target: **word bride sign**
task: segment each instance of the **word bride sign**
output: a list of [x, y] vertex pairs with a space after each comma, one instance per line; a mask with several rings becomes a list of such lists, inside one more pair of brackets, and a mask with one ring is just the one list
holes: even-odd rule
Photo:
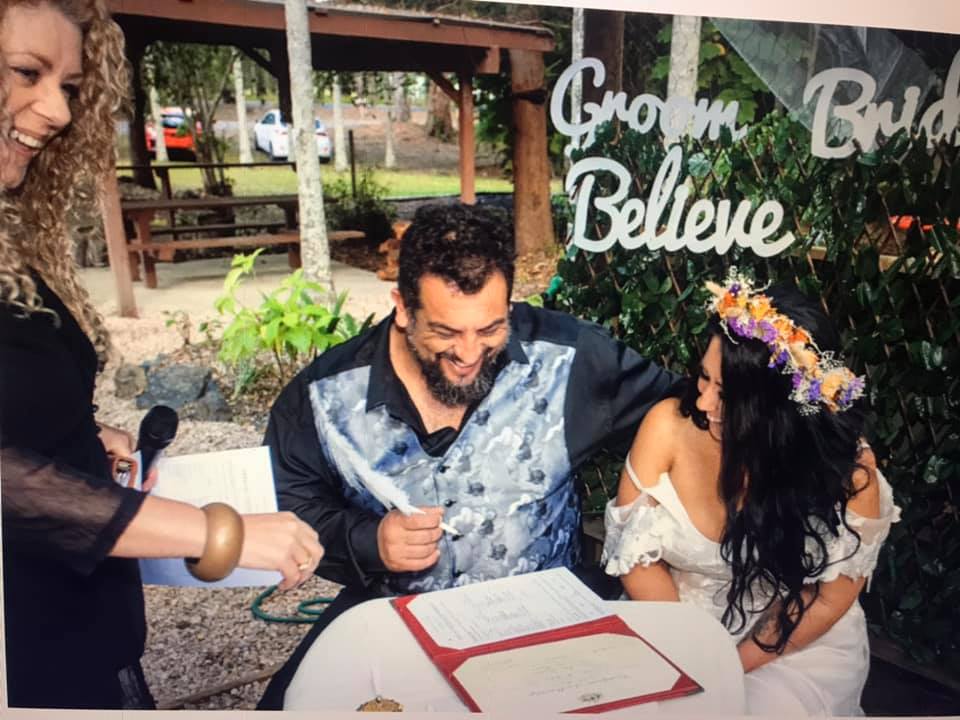
[[[796, 239], [791, 231], [780, 232], [785, 210], [777, 200], [766, 200], [754, 208], [750, 200], [743, 200], [734, 208], [730, 200], [697, 199], [688, 209], [689, 187], [679, 184], [683, 149], [674, 143], [657, 172], [646, 199], [627, 197], [632, 176], [620, 162], [604, 157], [584, 157], [569, 168], [564, 187], [575, 207], [571, 243], [587, 251], [604, 252], [619, 242], [626, 250], [645, 246], [651, 249], [727, 252], [735, 243], [764, 258], [784, 252]], [[551, 120], [559, 132], [587, 148], [593, 143], [598, 126], [615, 118], [639, 133], [648, 133], [657, 125], [669, 144], [687, 135], [696, 139], [716, 140], [725, 126], [736, 140], [745, 137], [749, 127], [737, 127], [738, 103], [680, 98], [661, 99], [649, 93], [630, 98], [623, 92], [606, 92], [600, 104], [588, 102], [582, 106], [583, 120], [574, 120], [565, 116], [564, 103], [575, 78], [582, 74], [598, 88], [603, 85], [606, 73], [601, 61], [586, 57], [567, 68], [557, 81], [550, 103]], [[898, 119], [894, 120], [894, 104], [891, 100], [878, 105], [873, 102], [877, 84], [867, 73], [853, 68], [831, 68], [811, 77], [804, 91], [804, 102], [816, 101], [812, 131], [812, 153], [823, 158], [849, 157], [857, 148], [850, 139], [831, 145], [830, 129], [843, 122], [863, 148], [870, 151], [878, 135], [890, 136], [902, 128], [913, 128], [920, 92], [917, 87], [906, 88]], [[932, 104], [918, 123], [931, 143], [953, 136], [954, 144], [960, 144], [960, 133], [956, 132], [960, 118], [960, 51], [949, 70], [943, 97]], [[587, 237], [587, 218], [591, 207], [609, 220], [609, 230], [602, 238]], [[843, 83], [852, 83], [862, 90], [856, 100], [846, 105], [836, 104], [834, 95]], [[608, 173], [615, 179], [611, 194], [599, 195], [596, 178], [599, 173]]]

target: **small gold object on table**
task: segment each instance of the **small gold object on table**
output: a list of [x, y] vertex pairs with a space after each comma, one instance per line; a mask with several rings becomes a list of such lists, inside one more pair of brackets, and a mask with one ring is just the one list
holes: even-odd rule
[[403, 710], [403, 706], [395, 700], [387, 698], [378, 695], [373, 699], [365, 702], [358, 707], [356, 711], [365, 712], [399, 712]]

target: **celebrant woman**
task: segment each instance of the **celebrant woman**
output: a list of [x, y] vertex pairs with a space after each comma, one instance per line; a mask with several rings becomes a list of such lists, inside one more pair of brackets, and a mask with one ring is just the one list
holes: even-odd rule
[[108, 170], [114, 135], [113, 115], [125, 93], [127, 78], [120, 30], [109, 19], [101, 0], [0, 0], [0, 415], [7, 704], [13, 707], [94, 708], [152, 707], [140, 664], [146, 633], [142, 588], [137, 557], [198, 557], [197, 573], [208, 578], [223, 575], [236, 565], [281, 571], [285, 589], [309, 578], [323, 554], [314, 531], [289, 513], [240, 516], [226, 505], [203, 510], [120, 487], [112, 478], [108, 454], [124, 457], [133, 451], [130, 434], [97, 424], [92, 400], [95, 380], [110, 347], [105, 327], [76, 275], [64, 216], [83, 178], [101, 179]]
[[865, 383], [840, 363], [838, 335], [818, 307], [794, 289], [780, 286], [764, 291], [733, 270], [722, 287], [711, 284], [709, 341], [698, 376], [681, 399], [665, 400], [653, 408], [642, 423], [626, 460], [617, 497], [607, 506], [604, 560], [608, 574], [620, 576], [627, 595], [634, 600], [677, 600], [701, 606], [722, 622], [736, 641], [745, 676], [747, 712], [755, 715], [856, 715], [869, 667], [866, 622], [857, 597], [875, 568], [880, 548], [898, 514], [890, 487], [876, 467], [872, 452], [862, 439], [863, 415], [858, 402]]

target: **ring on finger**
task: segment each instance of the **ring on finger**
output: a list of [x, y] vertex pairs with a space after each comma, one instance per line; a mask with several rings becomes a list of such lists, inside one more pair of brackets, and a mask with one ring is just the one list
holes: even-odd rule
[[313, 561], [308, 561], [301, 563], [298, 565], [298, 569], [302, 571], [307, 569], [311, 566], [312, 562]]

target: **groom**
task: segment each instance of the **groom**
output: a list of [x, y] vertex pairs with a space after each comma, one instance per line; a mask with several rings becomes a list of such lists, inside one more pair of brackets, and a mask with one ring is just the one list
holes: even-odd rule
[[[349, 606], [372, 597], [422, 592], [559, 566], [580, 567], [580, 509], [575, 472], [602, 447], [624, 453], [647, 409], [667, 394], [677, 378], [611, 338], [603, 329], [564, 314], [509, 301], [514, 275], [512, 231], [499, 215], [471, 205], [423, 207], [405, 234], [400, 250], [398, 288], [391, 292], [396, 310], [375, 328], [321, 355], [285, 388], [272, 409], [265, 441], [271, 448], [280, 509], [292, 511], [317, 530], [326, 553], [316, 573], [346, 586], [269, 687], [260, 708], [281, 708], [282, 694], [303, 654], [326, 623]], [[384, 507], [369, 489], [384, 479], [423, 513], [408, 514]], [[585, 578], [605, 595], [616, 583], [603, 587]]]

